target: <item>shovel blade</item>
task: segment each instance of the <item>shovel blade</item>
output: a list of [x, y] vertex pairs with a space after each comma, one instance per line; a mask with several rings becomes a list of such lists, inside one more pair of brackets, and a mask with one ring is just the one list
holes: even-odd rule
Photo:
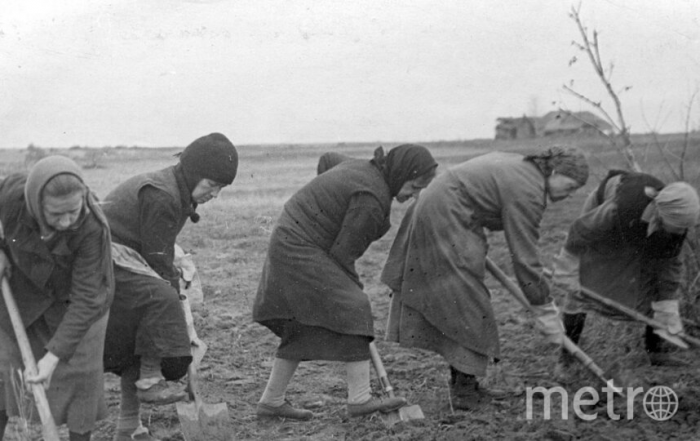
[[407, 421], [414, 420], [425, 419], [425, 417], [420, 406], [418, 405], [411, 405], [409, 406], [405, 406], [399, 409], [399, 413], [402, 421]]
[[387, 413], [380, 414], [384, 424], [388, 427], [391, 427], [398, 423], [424, 419], [425, 417], [419, 405], [402, 406], [400, 409]]
[[185, 441], [230, 441], [229, 434], [230, 430], [227, 426], [229, 419], [228, 408], [225, 403], [213, 404], [202, 404], [198, 410], [195, 403], [176, 403], [177, 412]]

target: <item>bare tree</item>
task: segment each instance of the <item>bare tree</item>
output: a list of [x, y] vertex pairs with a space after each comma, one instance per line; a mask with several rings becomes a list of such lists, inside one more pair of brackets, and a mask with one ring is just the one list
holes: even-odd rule
[[[565, 84], [564, 89], [573, 95], [596, 108], [613, 128], [617, 136], [609, 138], [623, 155], [629, 167], [635, 171], [642, 171], [633, 153], [629, 128], [624, 118], [619, 93], [613, 87], [611, 82], [614, 66], [612, 62], [605, 68], [600, 52], [598, 33], [594, 28], [590, 34], [582, 22], [580, 16], [580, 4], [577, 9], [573, 6], [569, 15], [576, 24], [582, 38], [582, 42], [575, 41], [571, 43], [587, 55], [596, 74], [603, 84], [615, 107], [616, 118], [614, 118], [603, 107], [601, 101], [595, 101], [577, 91], [570, 86]], [[570, 65], [576, 62], [578, 58], [574, 57], [570, 60]], [[626, 86], [621, 92], [629, 90], [631, 86]], [[618, 139], [622, 141], [622, 145], [619, 145]]]

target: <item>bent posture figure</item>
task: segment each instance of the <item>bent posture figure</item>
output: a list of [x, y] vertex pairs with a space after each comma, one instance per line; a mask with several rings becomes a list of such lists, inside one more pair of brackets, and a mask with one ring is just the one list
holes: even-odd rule
[[[582, 296], [579, 291], [582, 286], [619, 303], [647, 315], [653, 312], [655, 319], [665, 324], [672, 334], [682, 330], [677, 293], [680, 283], [682, 265], [679, 256], [688, 229], [696, 225], [700, 208], [696, 191], [687, 183], [675, 182], [668, 185], [648, 174], [613, 170], [588, 197], [580, 215], [570, 227], [565, 245], [555, 262], [554, 281], [567, 295], [563, 318], [566, 334], [577, 343], [584, 328], [587, 311], [594, 311], [608, 317], [625, 320], [629, 318]], [[677, 365], [680, 361], [664, 352], [660, 337], [647, 325], [644, 338], [645, 348], [653, 365]], [[572, 362], [572, 357], [564, 350], [556, 369], [565, 376], [565, 370]]]
[[329, 360], [346, 362], [348, 393], [347, 409], [350, 416], [361, 416], [377, 411], [387, 412], [401, 407], [405, 402], [404, 398], [375, 399], [370, 396], [370, 360], [369, 343], [375, 338], [370, 303], [355, 268], [355, 261], [362, 256], [372, 242], [383, 236], [390, 227], [389, 218], [392, 198], [404, 202], [421, 191], [433, 179], [436, 163], [426, 148], [415, 145], [402, 145], [391, 150], [385, 158], [380, 146], [373, 160], [349, 160], [319, 175], [295, 194], [287, 203], [273, 231], [253, 311], [253, 318], [273, 331], [281, 340], [267, 386], [257, 408], [257, 416], [273, 416], [305, 420], [313, 416], [310, 411], [297, 409], [285, 400], [286, 388], [301, 360]]
[[[36, 163], [27, 175], [17, 174], [9, 176], [0, 183], [0, 276], [8, 278], [35, 357], [38, 361], [38, 374], [24, 378], [29, 383], [41, 383], [46, 387], [50, 409], [56, 423], [68, 425], [70, 441], [89, 441], [96, 422], [108, 416], [103, 394], [103, 371], [102, 358], [108, 309], [113, 297], [114, 283], [108, 224], [94, 196], [84, 183], [80, 167], [68, 157], [49, 156]], [[17, 414], [18, 407], [11, 377], [23, 366], [5, 302], [0, 302], [0, 440], [3, 434], [10, 414]]]
[[497, 328], [488, 290], [484, 282], [488, 245], [484, 229], [504, 232], [519, 285], [538, 314], [538, 325], [550, 341], [560, 344], [563, 332], [557, 309], [551, 298], [538, 253], [539, 227], [548, 199], [553, 202], [564, 199], [586, 183], [589, 169], [583, 155], [576, 150], [553, 147], [540, 154], [528, 156], [510, 153], [495, 152], [480, 156], [450, 168], [435, 179], [407, 213], [391, 248], [381, 279], [393, 292], [386, 340], [398, 342], [403, 346], [431, 350], [443, 356], [450, 365], [450, 390], [453, 407], [465, 410], [475, 409], [485, 402], [486, 392], [478, 387], [476, 376], [485, 376], [489, 358], [500, 358]]
[[173, 263], [176, 239], [187, 220], [198, 221], [197, 206], [217, 197], [222, 188], [232, 183], [237, 172], [238, 158], [235, 147], [223, 134], [214, 133], [194, 140], [181, 154], [178, 164], [161, 170], [134, 176], [116, 187], [105, 199], [104, 209], [112, 231], [115, 267], [116, 291], [108, 325], [105, 352], [105, 369], [121, 376], [121, 394], [120, 413], [115, 441], [142, 440], [155, 440], [141, 424], [139, 403], [166, 404], [186, 399], [186, 394], [181, 388], [169, 385], [166, 380], [174, 381], [184, 376], [191, 361], [191, 347], [183, 311], [179, 298], [180, 273]]

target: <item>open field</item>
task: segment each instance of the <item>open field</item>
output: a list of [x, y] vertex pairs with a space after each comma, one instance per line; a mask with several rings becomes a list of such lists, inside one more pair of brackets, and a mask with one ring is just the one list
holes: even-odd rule
[[[291, 402], [313, 409], [317, 416], [309, 422], [259, 421], [254, 417], [255, 406], [265, 386], [278, 340], [269, 330], [252, 322], [251, 309], [271, 230], [284, 202], [315, 175], [317, 158], [330, 149], [357, 157], [370, 158], [376, 144], [341, 144], [337, 145], [240, 146], [239, 175], [232, 186], [225, 188], [218, 199], [198, 208], [202, 218], [198, 224], [187, 223], [178, 243], [194, 255], [204, 286], [205, 303], [193, 311], [199, 336], [210, 346], [201, 368], [203, 396], [205, 403], [227, 402], [231, 416], [229, 440], [417, 440], [679, 440], [699, 438], [700, 362], [695, 351], [678, 353], [692, 364], [687, 368], [651, 368], [646, 365], [641, 349], [642, 326], [612, 323], [590, 317], [581, 345], [603, 368], [613, 368], [636, 386], [666, 385], [672, 387], [681, 399], [679, 412], [669, 421], [657, 422], [645, 415], [639, 395], [634, 404], [634, 419], [626, 419], [627, 404], [619, 397], [613, 404], [621, 420], [609, 418], [605, 404], [587, 412], [598, 416], [590, 422], [576, 417], [569, 405], [568, 419], [561, 419], [561, 404], [553, 404], [551, 421], [544, 419], [542, 401], [536, 401], [534, 418], [527, 420], [525, 395], [517, 395], [473, 413], [450, 410], [447, 365], [434, 353], [404, 349], [382, 341], [388, 309], [388, 290], [378, 279], [396, 229], [407, 207], [394, 203], [392, 218], [393, 227], [386, 236], [372, 245], [357, 267], [372, 302], [378, 346], [397, 393], [422, 407], [427, 419], [387, 429], [377, 416], [350, 421], [345, 413], [345, 372], [342, 364], [327, 362], [302, 362], [287, 392]], [[442, 168], [492, 150], [531, 152], [551, 143], [577, 144], [589, 152], [593, 173], [586, 188], [567, 200], [550, 206], [541, 227], [542, 262], [549, 266], [584, 199], [610, 168], [623, 167], [622, 157], [597, 138], [519, 141], [475, 141], [426, 143]], [[542, 342], [529, 317], [495, 280], [488, 280], [499, 325], [503, 359], [489, 370], [485, 383], [518, 392], [529, 386], [556, 386], [551, 373], [558, 351]], [[128, 176], [175, 164], [174, 149], [108, 149], [84, 171], [89, 185], [101, 197]], [[145, 409], [144, 419], [154, 435], [164, 440], [182, 440], [175, 405]], [[669, 171], [652, 140], [639, 138], [636, 152], [644, 169], [669, 179]], [[108, 375], [106, 387], [111, 418], [101, 424], [93, 440], [111, 441], [120, 397], [117, 378]], [[685, 163], [687, 180], [700, 187], [700, 136], [692, 140]], [[24, 150], [0, 150], [0, 176], [24, 168]], [[501, 233], [490, 233], [490, 257], [510, 273], [508, 253]], [[670, 153], [665, 158], [679, 153], [680, 137], [664, 137], [660, 140]], [[684, 296], [686, 311], [697, 311], [698, 287]], [[574, 385], [598, 387], [593, 378], [580, 369]], [[85, 164], [89, 150], [57, 150]], [[379, 386], [373, 376], [373, 391], [379, 392]]]

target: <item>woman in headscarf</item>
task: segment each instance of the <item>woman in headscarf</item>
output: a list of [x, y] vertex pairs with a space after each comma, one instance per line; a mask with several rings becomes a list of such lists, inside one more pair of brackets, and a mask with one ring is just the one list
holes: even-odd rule
[[180, 297], [180, 279], [184, 274], [175, 265], [175, 247], [177, 237], [187, 221], [198, 222], [199, 214], [195, 212], [197, 206], [217, 197], [221, 189], [231, 184], [237, 174], [238, 158], [236, 148], [223, 134], [213, 133], [194, 140], [181, 154], [177, 164], [160, 170], [137, 175], [123, 182], [108, 194], [104, 202], [104, 210], [112, 231], [116, 286], [115, 295], [108, 324], [104, 359], [106, 370], [121, 376], [121, 393], [120, 412], [114, 441], [155, 441], [140, 420], [140, 403], [167, 404], [186, 399], [186, 394], [179, 385], [166, 383], [184, 377], [191, 359], [191, 347]]
[[504, 231], [518, 283], [538, 314], [538, 325], [549, 341], [560, 342], [563, 328], [550, 294], [538, 253], [539, 226], [548, 202], [555, 202], [563, 199], [585, 184], [588, 176], [588, 166], [584, 157], [577, 149], [553, 147], [539, 154], [527, 156], [513, 153], [494, 152], [477, 157], [450, 168], [434, 180], [408, 212], [391, 248], [381, 279], [393, 292], [386, 340], [399, 342], [403, 346], [431, 350], [443, 356], [450, 366], [450, 390], [452, 405], [457, 409], [474, 410], [486, 401], [487, 393], [479, 387], [476, 377], [485, 375], [489, 358], [500, 358], [497, 328], [488, 290], [484, 283], [486, 258], [488, 247], [484, 230]]
[[[35, 357], [38, 361], [36, 375], [24, 377], [27, 383], [42, 383], [46, 389], [51, 412], [56, 423], [68, 425], [70, 441], [89, 441], [96, 422], [107, 415], [103, 394], [103, 372], [102, 357], [108, 310], [115, 290], [110, 249], [110, 232], [105, 218], [93, 195], [84, 183], [80, 167], [70, 159], [62, 156], [49, 156], [37, 162], [27, 174], [13, 174], [0, 182], [0, 275], [8, 279]], [[5, 303], [0, 301], [0, 439], [4, 432], [9, 415], [19, 414], [18, 403], [12, 386], [13, 380], [20, 384], [16, 373], [22, 366], [21, 356]]]
[[401, 407], [406, 401], [402, 398], [372, 398], [370, 394], [370, 360], [369, 343], [375, 338], [370, 303], [355, 268], [355, 261], [362, 256], [372, 242], [382, 237], [390, 227], [389, 217], [392, 199], [403, 202], [418, 194], [433, 178], [437, 164], [425, 147], [409, 144], [395, 147], [385, 156], [381, 147], [377, 149], [373, 160], [350, 159], [322, 173], [297, 192], [286, 204], [273, 232], [253, 311], [253, 320], [268, 327], [281, 339], [269, 380], [257, 408], [257, 416], [273, 416], [303, 420], [312, 418], [312, 412], [294, 408], [285, 398], [286, 388], [301, 360], [327, 360], [346, 362], [348, 393], [347, 410], [350, 416], [362, 416], [376, 411], [387, 412]]
[[[646, 315], [653, 313], [655, 319], [666, 325], [671, 334], [682, 331], [677, 294], [680, 280], [682, 264], [679, 256], [688, 230], [697, 224], [700, 208], [697, 191], [687, 183], [675, 182], [667, 185], [650, 174], [613, 170], [588, 197], [579, 217], [570, 227], [565, 245], [555, 262], [554, 285], [564, 290], [567, 296], [563, 317], [566, 334], [577, 343], [583, 330], [587, 311], [593, 311], [611, 318], [625, 320], [629, 318], [584, 297], [579, 292], [582, 286]], [[645, 332], [644, 344], [652, 365], [674, 365], [681, 362], [663, 351], [660, 338], [649, 325]], [[573, 361], [573, 357], [564, 350], [557, 366], [558, 374], [566, 376], [566, 370]]]

